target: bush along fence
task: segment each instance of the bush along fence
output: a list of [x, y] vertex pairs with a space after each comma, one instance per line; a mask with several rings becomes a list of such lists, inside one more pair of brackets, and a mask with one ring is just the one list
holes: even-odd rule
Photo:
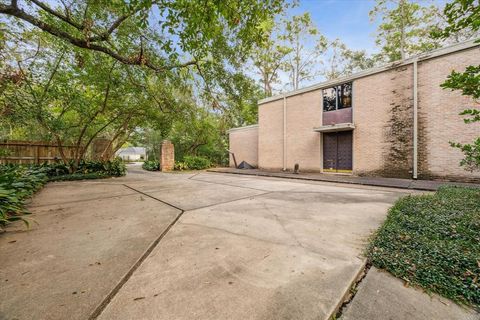
[[49, 181], [58, 181], [105, 178], [115, 176], [122, 176], [126, 174], [126, 169], [125, 165], [121, 159], [116, 159], [112, 161], [82, 161], [75, 173], [70, 173], [68, 164], [49, 164], [45, 163], [40, 165], [18, 165], [14, 164], [0, 165], [0, 229], [4, 227], [11, 222], [21, 220], [28, 224], [28, 220], [24, 218], [24, 214], [29, 214], [25, 207], [25, 200], [29, 198], [45, 184]]
[[[201, 170], [209, 168], [213, 165], [208, 158], [199, 156], [185, 156], [183, 161], [179, 161], [175, 162], [174, 169], [178, 171], [189, 170]], [[142, 166], [143, 170], [153, 171], [157, 171], [161, 170], [161, 166], [159, 161], [155, 160], [151, 160], [149, 161], [145, 161]]]

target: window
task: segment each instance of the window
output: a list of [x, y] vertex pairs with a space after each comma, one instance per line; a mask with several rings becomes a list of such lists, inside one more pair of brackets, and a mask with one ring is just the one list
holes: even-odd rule
[[323, 90], [323, 111], [325, 112], [347, 108], [352, 108], [352, 82], [347, 83]]

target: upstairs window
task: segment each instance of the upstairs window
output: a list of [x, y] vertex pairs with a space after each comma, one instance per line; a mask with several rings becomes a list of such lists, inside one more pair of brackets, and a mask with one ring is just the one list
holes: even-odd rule
[[323, 111], [325, 112], [347, 108], [352, 108], [352, 82], [347, 83], [323, 90]]

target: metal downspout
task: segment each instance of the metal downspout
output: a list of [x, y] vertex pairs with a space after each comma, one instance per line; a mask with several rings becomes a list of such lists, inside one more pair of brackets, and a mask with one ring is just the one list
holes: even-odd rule
[[286, 163], [287, 157], [286, 152], [287, 144], [286, 137], [287, 139], [286, 125], [287, 127], [286, 110], [286, 96], [284, 93], [283, 102], [283, 171], [286, 171]]
[[413, 66], [413, 179], [417, 179], [418, 175], [418, 61], [414, 59]]

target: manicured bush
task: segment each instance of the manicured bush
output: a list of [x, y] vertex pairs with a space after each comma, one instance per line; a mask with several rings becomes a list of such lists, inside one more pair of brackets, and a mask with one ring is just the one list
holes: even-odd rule
[[22, 220], [26, 223], [29, 222], [23, 218], [22, 215], [28, 213], [24, 206], [24, 200], [29, 197], [43, 186], [47, 180], [47, 176], [45, 172], [42, 168], [34, 168], [23, 166], [4, 165], [0, 167], [0, 228], [13, 221]]
[[148, 160], [150, 161], [146, 161], [142, 164], [142, 168], [145, 170], [152, 171], [159, 171], [160, 169], [160, 165], [159, 161], [155, 160]]
[[398, 200], [389, 211], [387, 219], [370, 243], [367, 254], [373, 265], [386, 270], [412, 284], [420, 286], [428, 291], [440, 294], [457, 302], [480, 306], [480, 189], [452, 187], [442, 187], [435, 194], [423, 195], [411, 195]]
[[207, 158], [199, 156], [185, 156], [183, 160], [183, 161], [188, 169], [193, 170], [200, 170], [205, 169], [211, 167], [211, 161]]

